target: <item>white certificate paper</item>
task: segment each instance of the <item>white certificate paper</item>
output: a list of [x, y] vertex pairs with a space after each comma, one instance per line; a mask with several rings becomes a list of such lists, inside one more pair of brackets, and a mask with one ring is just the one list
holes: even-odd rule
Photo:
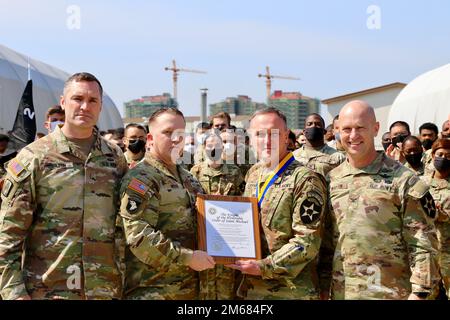
[[251, 202], [236, 202], [205, 200], [205, 214], [207, 253], [212, 256], [231, 257], [256, 258], [256, 253], [254, 234], [252, 204]]

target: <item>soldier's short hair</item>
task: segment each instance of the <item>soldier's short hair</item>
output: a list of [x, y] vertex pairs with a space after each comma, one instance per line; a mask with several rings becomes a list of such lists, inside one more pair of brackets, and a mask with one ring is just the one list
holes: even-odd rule
[[437, 150], [442, 148], [446, 149], [450, 149], [450, 139], [440, 138], [435, 141], [432, 147], [432, 155], [434, 155]]
[[257, 111], [252, 115], [249, 121], [250, 122], [257, 116], [267, 114], [275, 114], [280, 118], [282, 119], [285, 125], [285, 128], [288, 129], [287, 123], [287, 119], [285, 115], [279, 110], [275, 108], [271, 107], [269, 107]]
[[306, 125], [307, 119], [310, 117], [318, 117], [320, 120], [322, 124], [323, 128], [325, 128], [325, 122], [323, 118], [320, 114], [316, 113], [312, 113], [308, 115], [307, 116], [305, 119], [305, 127]]
[[216, 114], [212, 116], [211, 115], [211, 120], [210, 124], [212, 127], [213, 121], [216, 118], [226, 119], [227, 123], [229, 127], [231, 123], [231, 118], [229, 114], [226, 112], [220, 112]]
[[415, 141], [420, 146], [422, 146], [422, 144], [419, 138], [418, 138], [415, 136], [411, 135], [406, 138], [405, 139], [402, 144], [402, 149], [404, 149], [404, 145], [405, 147], [407, 141]]
[[135, 123], [131, 123], [126, 126], [124, 131], [124, 135], [126, 135], [127, 130], [130, 128], [134, 128], [144, 131], [147, 135], [147, 131], [145, 127], [139, 124]]
[[56, 114], [60, 114], [65, 115], [65, 112], [60, 105], [55, 105], [49, 108], [48, 109], [46, 113], [45, 119], [48, 120], [51, 115]]
[[95, 76], [90, 73], [86, 72], [79, 72], [81, 73], [76, 73], [69, 77], [66, 81], [64, 85], [64, 93], [71, 82], [80, 82], [84, 81], [89, 82], [96, 82], [98, 85], [101, 99], [103, 96], [103, 88], [100, 82]]
[[423, 129], [424, 130], [428, 130], [433, 131], [437, 136], [439, 132], [438, 129], [438, 127], [433, 123], [428, 122], [423, 124], [419, 127], [419, 133], [421, 133]]
[[196, 128], [197, 130], [200, 129], [205, 129], [209, 130], [211, 128], [211, 124], [207, 122], [201, 122], [197, 124]]
[[393, 122], [389, 128], [389, 131], [392, 131], [392, 127], [393, 128], [397, 126], [402, 126], [407, 130], [408, 134], [411, 134], [409, 124], [403, 121], [395, 121], [394, 124]]
[[148, 123], [149, 127], [151, 123], [155, 121], [158, 117], [165, 113], [181, 116], [185, 123], [185, 119], [183, 114], [179, 109], [172, 107], [163, 107], [155, 112], [151, 115], [148, 121]]

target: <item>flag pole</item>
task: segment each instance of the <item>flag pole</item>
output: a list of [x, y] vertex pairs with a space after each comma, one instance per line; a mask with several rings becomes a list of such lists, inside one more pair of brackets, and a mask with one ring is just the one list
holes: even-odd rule
[[31, 75], [30, 60], [28, 56], [27, 57], [27, 64], [28, 76], [28, 80], [31, 80]]

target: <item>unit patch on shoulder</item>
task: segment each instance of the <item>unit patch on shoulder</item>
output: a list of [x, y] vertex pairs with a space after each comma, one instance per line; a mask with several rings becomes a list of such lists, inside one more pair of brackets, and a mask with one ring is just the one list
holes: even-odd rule
[[427, 192], [424, 197], [421, 198], [420, 201], [421, 204], [423, 209], [428, 216], [433, 219], [436, 217], [437, 210], [436, 207], [434, 200], [432, 196], [429, 192]]
[[135, 178], [133, 178], [129, 184], [127, 188], [136, 192], [141, 195], [145, 195], [149, 188], [148, 186], [141, 181]]
[[141, 204], [141, 200], [137, 198], [129, 198], [128, 201], [126, 209], [131, 214], [137, 213], [136, 212]]

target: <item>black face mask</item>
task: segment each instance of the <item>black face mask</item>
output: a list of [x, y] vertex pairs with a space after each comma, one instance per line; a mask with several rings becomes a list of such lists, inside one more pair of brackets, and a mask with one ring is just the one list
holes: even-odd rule
[[411, 154], [405, 155], [405, 158], [408, 163], [414, 168], [420, 167], [421, 163], [422, 155], [424, 154], [420, 153], [415, 153], [417, 154]]
[[403, 143], [403, 141], [409, 136], [407, 135], [399, 135], [395, 137], [394, 137], [391, 139], [392, 143], [395, 147], [399, 147], [396, 145], [399, 143]]
[[437, 170], [441, 172], [445, 172], [449, 170], [450, 168], [450, 160], [446, 158], [439, 157], [435, 157], [434, 162], [434, 166], [436, 169]]
[[383, 149], [386, 151], [391, 144], [390, 142], [384, 142], [386, 143], [382, 143]]
[[427, 150], [431, 149], [434, 142], [435, 141], [433, 141], [429, 139], [424, 139], [426, 140], [422, 141], [422, 145], [425, 150]]
[[132, 153], [137, 154], [143, 151], [145, 151], [145, 141], [139, 139], [137, 140], [129, 140], [129, 144], [128, 148]]
[[307, 140], [312, 143], [315, 143], [323, 141], [324, 135], [324, 129], [316, 127], [311, 127], [304, 130], [304, 134]]

